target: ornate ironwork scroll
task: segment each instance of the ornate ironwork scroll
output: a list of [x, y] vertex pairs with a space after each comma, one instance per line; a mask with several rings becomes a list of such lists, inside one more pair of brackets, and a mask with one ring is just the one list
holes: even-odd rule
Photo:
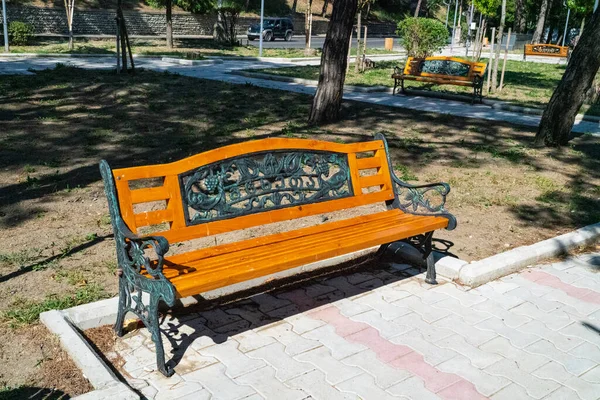
[[179, 176], [184, 211], [187, 225], [192, 225], [276, 209], [353, 196], [347, 155], [342, 153], [286, 150], [266, 153], [255, 153], [223, 160], [184, 173]]
[[419, 72], [422, 73], [434, 74], [438, 74], [452, 76], [461, 76], [465, 77], [468, 76], [471, 66], [470, 64], [449, 60], [423, 60], [420, 64]]
[[395, 198], [391, 207], [398, 208], [408, 213], [418, 215], [432, 215], [439, 216], [449, 219], [447, 230], [453, 230], [456, 226], [456, 220], [454, 216], [448, 212], [445, 208], [446, 197], [450, 191], [450, 186], [444, 182], [420, 185], [411, 185], [399, 179], [393, 171], [387, 141], [382, 133], [375, 134], [375, 139], [383, 140], [390, 167], [390, 172], [394, 185]]
[[[139, 237], [131, 232], [120, 216], [118, 198], [111, 170], [107, 162], [102, 160], [100, 164], [100, 170], [104, 183], [114, 233], [119, 271], [119, 305], [117, 319], [114, 328], [118, 336], [123, 336], [123, 328], [124, 318], [127, 313], [131, 312], [138, 316], [151, 333], [151, 337], [156, 346], [157, 367], [160, 372], [167, 376], [171, 376], [174, 372], [172, 368], [165, 364], [164, 350], [160, 334], [158, 316], [158, 307], [161, 300], [169, 306], [174, 306], [176, 296], [174, 286], [163, 276], [163, 269], [164, 255], [169, 251], [169, 245], [165, 237], [157, 236]], [[156, 259], [151, 261], [146, 252], [148, 250], [154, 252]], [[143, 300], [143, 293], [147, 293], [149, 297], [146, 305]]]

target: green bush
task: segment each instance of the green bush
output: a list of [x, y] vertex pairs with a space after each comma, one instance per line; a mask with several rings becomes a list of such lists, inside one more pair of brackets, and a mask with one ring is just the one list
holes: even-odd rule
[[406, 50], [409, 56], [421, 58], [430, 56], [439, 51], [447, 44], [449, 33], [444, 24], [434, 19], [424, 18], [416, 18], [410, 17], [398, 23], [398, 33], [401, 38], [401, 43]]
[[10, 40], [12, 45], [26, 45], [30, 41], [33, 36], [34, 32], [34, 28], [31, 24], [19, 21], [13, 21], [8, 24], [8, 32]]

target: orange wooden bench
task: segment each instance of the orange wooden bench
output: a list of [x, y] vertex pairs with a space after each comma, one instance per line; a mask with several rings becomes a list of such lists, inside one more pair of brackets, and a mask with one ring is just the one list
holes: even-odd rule
[[[417, 186], [404, 183], [393, 172], [385, 139], [380, 133], [373, 141], [343, 144], [312, 140], [273, 138], [230, 145], [167, 164], [134, 167], [112, 170], [104, 159], [100, 164], [114, 231], [120, 275], [119, 282], [119, 307], [115, 330], [122, 336], [125, 313], [134, 312], [148, 328], [156, 345], [158, 370], [169, 377], [173, 372], [172, 367], [166, 365], [158, 320], [158, 305], [160, 301], [174, 307], [176, 299], [189, 296], [375, 246], [383, 246], [396, 241], [405, 240], [418, 247], [427, 263], [427, 283], [436, 284], [432, 250], [432, 234], [437, 229], [454, 229], [455, 218], [444, 209], [445, 199], [451, 188], [445, 183]], [[387, 210], [276, 234], [169, 255], [169, 245], [257, 226], [366, 205], [374, 203], [387, 204]], [[153, 209], [144, 208], [144, 204], [153, 204]]]
[[564, 58], [569, 59], [569, 46], [561, 46], [549, 44], [525, 44], [524, 49], [523, 60], [526, 60], [526, 55], [535, 56], [540, 56], [553, 57]]
[[394, 80], [393, 94], [395, 94], [398, 87], [400, 86], [403, 93], [406, 93], [404, 85], [404, 80], [411, 80], [425, 83], [444, 84], [473, 87], [473, 99], [478, 98], [482, 103], [482, 96], [483, 78], [486, 68], [486, 63], [473, 62], [459, 58], [454, 57], [434, 56], [435, 57], [420, 58], [408, 57], [403, 71], [400, 67], [395, 67], [392, 77]]

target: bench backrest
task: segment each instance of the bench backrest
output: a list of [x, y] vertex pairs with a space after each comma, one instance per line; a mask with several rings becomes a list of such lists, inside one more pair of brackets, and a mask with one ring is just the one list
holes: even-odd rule
[[112, 170], [115, 183], [121, 216], [128, 227], [136, 234], [141, 227], [152, 227], [151, 231], [166, 238], [170, 242], [179, 242], [230, 231], [395, 199], [385, 147], [381, 140], [348, 144], [340, 144], [315, 140], [272, 138], [231, 145], [192, 156], [172, 163]]
[[541, 56], [562, 57], [567, 58], [569, 51], [569, 46], [561, 46], [549, 44], [525, 44], [524, 51], [525, 55]]
[[420, 58], [408, 57], [403, 73], [405, 75], [418, 76], [447, 79], [450, 75], [454, 80], [461, 81], [473, 81], [475, 76], [481, 77], [485, 74], [486, 63], [478, 63], [458, 58], [452, 57], [435, 56], [435, 57]]

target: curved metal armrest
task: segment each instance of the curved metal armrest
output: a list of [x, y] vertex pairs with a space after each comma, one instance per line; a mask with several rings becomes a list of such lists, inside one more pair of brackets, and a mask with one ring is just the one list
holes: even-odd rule
[[403, 70], [398, 66], [394, 66], [393, 73], [396, 74], [401, 74]]
[[[169, 244], [166, 238], [159, 236], [140, 236], [135, 234], [127, 227], [123, 221], [119, 218], [116, 222], [115, 226], [123, 236], [130, 244], [128, 250], [129, 256], [138, 271], [143, 267], [149, 274], [155, 278], [164, 278], [163, 272], [164, 257], [169, 249]], [[156, 264], [151, 262], [144, 252], [148, 247], [152, 247], [157, 257]]]

